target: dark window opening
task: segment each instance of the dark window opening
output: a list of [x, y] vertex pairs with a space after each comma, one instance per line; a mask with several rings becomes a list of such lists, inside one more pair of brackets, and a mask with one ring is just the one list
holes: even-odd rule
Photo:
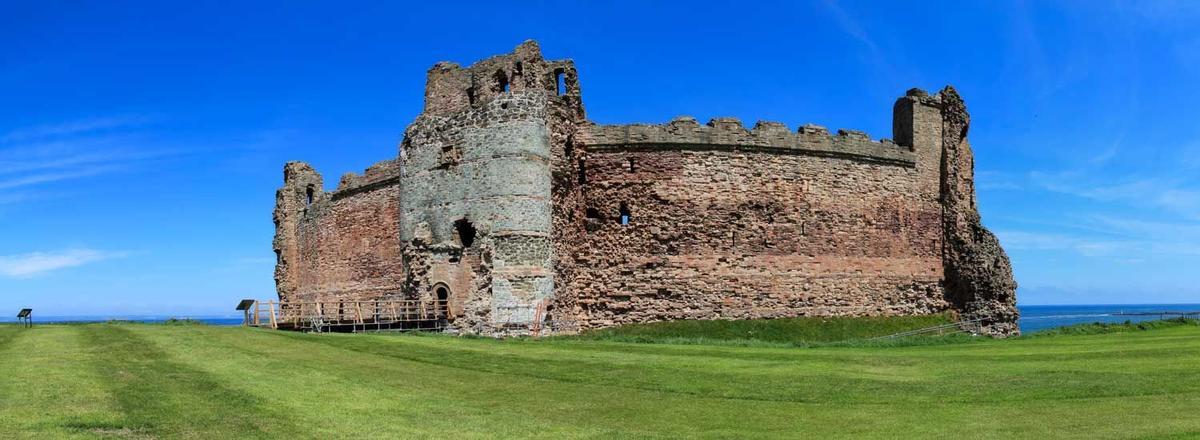
[[435, 291], [437, 316], [444, 319], [447, 315], [449, 292], [445, 286], [438, 286]]
[[619, 209], [619, 221], [621, 225], [629, 225], [631, 218], [629, 209], [626, 203], [622, 202]]
[[282, 255], [281, 250], [275, 248], [274, 252], [276, 257], [276, 264], [282, 264]]
[[600, 213], [597, 209], [593, 208], [588, 208], [586, 211], [586, 226], [589, 231], [595, 230], [599, 228], [601, 221], [601, 217]]
[[314, 187], [310, 186], [306, 188], [306, 207], [311, 207], [314, 201]]
[[566, 156], [569, 157], [573, 156], [574, 152], [574, 145], [573, 135], [569, 135], [566, 140], [564, 147]]
[[586, 175], [586, 167], [584, 159], [578, 159], [578, 180], [579, 184], [584, 184], [587, 182]]
[[473, 244], [476, 234], [476, 229], [467, 219], [458, 219], [454, 224], [456, 232], [458, 236], [459, 242], [463, 248], [470, 248]]
[[565, 73], [563, 69], [559, 69], [554, 72], [555, 77], [556, 91], [557, 95], [561, 96], [565, 94], [566, 92], [565, 77]]
[[497, 85], [495, 89], [499, 92], [509, 92], [509, 83], [508, 78], [504, 71], [498, 70], [495, 75]]
[[477, 100], [474, 87], [471, 87], [467, 89], [467, 95], [469, 102], [469, 104], [473, 105], [476, 104], [476, 100]]
[[629, 172], [635, 172], [636, 170], [635, 160], [632, 158], [628, 158], [626, 161], [626, 170]]

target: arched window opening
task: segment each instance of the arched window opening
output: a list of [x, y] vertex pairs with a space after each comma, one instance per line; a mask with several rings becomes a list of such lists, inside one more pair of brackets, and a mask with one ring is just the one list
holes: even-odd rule
[[314, 189], [312, 186], [308, 186], [305, 193], [306, 195], [306, 207], [311, 207], [314, 201]]
[[448, 314], [447, 312], [448, 308], [449, 292], [445, 286], [439, 285], [435, 290], [436, 301], [435, 310], [436, 308], [438, 318], [446, 318]]
[[554, 72], [556, 88], [557, 95], [561, 96], [565, 94], [566, 92], [565, 77], [565, 73], [564, 69], [556, 69]]
[[587, 182], [586, 175], [586, 165], [584, 159], [578, 159], [578, 184], [584, 184]]
[[503, 70], [499, 70], [495, 73], [496, 85], [496, 90], [499, 92], [509, 92], [509, 81], [507, 76]]
[[619, 221], [621, 225], [629, 225], [631, 218], [629, 209], [626, 203], [622, 202], [619, 209]]
[[463, 218], [454, 222], [455, 231], [459, 242], [462, 248], [469, 248], [472, 246], [476, 236], [476, 229], [467, 219]]

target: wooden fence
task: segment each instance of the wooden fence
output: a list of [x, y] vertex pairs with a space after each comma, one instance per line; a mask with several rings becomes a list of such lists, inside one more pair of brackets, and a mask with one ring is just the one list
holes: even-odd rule
[[353, 331], [357, 330], [407, 328], [441, 328], [447, 316], [448, 305], [446, 300], [380, 300], [376, 301], [333, 301], [301, 302], [257, 301], [245, 311], [244, 325], [277, 329], [320, 331], [346, 328]]

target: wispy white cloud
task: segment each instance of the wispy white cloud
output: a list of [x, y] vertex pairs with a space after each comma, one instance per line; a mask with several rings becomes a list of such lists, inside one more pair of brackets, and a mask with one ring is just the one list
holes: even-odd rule
[[85, 119], [60, 123], [34, 126], [13, 130], [0, 136], [0, 144], [4, 144], [50, 138], [73, 136], [100, 131], [137, 126], [152, 122], [155, 118], [145, 115], [124, 115], [118, 116]]
[[9, 191], [1, 203], [12, 204], [34, 199], [32, 194], [51, 184], [134, 170], [151, 162], [182, 154], [181, 149], [165, 148], [145, 131], [145, 125], [156, 119], [148, 116], [133, 115], [88, 119], [16, 129], [0, 135], [0, 189]]
[[1155, 207], [1196, 219], [1200, 219], [1200, 186], [1186, 178], [1174, 177], [1169, 173], [1155, 176], [1136, 175], [1102, 179], [1080, 171], [1055, 173], [1033, 172], [1029, 174], [1030, 180], [1036, 185], [1046, 190], [1104, 202], [1118, 202], [1130, 205]]
[[1105, 215], [1087, 215], [1083, 216], [1063, 218], [1060, 223], [1028, 222], [1030, 229], [1013, 228], [998, 230], [996, 234], [1007, 249], [1022, 251], [1060, 251], [1073, 253], [1084, 257], [1103, 258], [1128, 262], [1146, 260], [1158, 257], [1200, 257], [1200, 225], [1190, 221], [1167, 221]]
[[860, 43], [865, 50], [866, 61], [874, 65], [890, 78], [900, 78], [907, 83], [915, 83], [916, 75], [909, 71], [902, 71], [896, 67], [905, 63], [893, 63], [891, 59], [900, 55], [898, 51], [885, 51], [881, 47], [859, 20], [857, 19], [834, 0], [824, 0], [822, 4], [828, 15], [839, 28], [849, 36]]
[[0, 256], [0, 275], [10, 278], [29, 278], [57, 270], [125, 256], [126, 252], [113, 252], [82, 248], [51, 252], [36, 252], [24, 254]]

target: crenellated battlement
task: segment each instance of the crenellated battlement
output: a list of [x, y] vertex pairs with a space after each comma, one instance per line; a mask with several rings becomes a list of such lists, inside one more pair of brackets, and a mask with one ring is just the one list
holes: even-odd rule
[[801, 154], [843, 158], [912, 167], [918, 158], [911, 148], [898, 145], [887, 138], [875, 142], [863, 131], [840, 129], [833, 136], [825, 127], [811, 124], [803, 125], [793, 132], [784, 123], [769, 121], [758, 121], [753, 128], [747, 130], [737, 118], [715, 118], [701, 126], [694, 117], [684, 116], [662, 125], [594, 125], [585, 127], [577, 137], [579, 143], [589, 149], [719, 149], [764, 151], [782, 154]]

